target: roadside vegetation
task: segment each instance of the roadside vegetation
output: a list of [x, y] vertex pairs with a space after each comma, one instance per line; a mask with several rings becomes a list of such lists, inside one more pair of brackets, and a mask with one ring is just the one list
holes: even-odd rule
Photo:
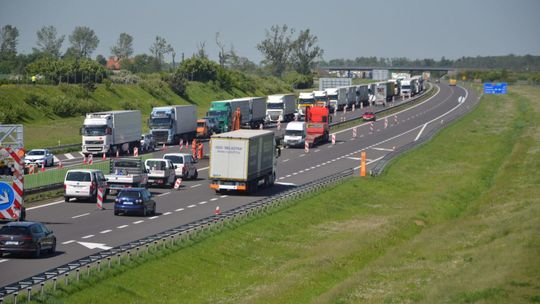
[[527, 86], [512, 86], [507, 96], [484, 96], [478, 108], [443, 131], [430, 142], [400, 157], [392, 163], [380, 177], [361, 179], [357, 177], [336, 187], [301, 200], [289, 208], [277, 211], [272, 215], [249, 222], [164, 254], [158, 258], [112, 270], [109, 275], [64, 287], [46, 302], [55, 303], [145, 303], [149, 302], [224, 303], [301, 303], [305, 302], [328, 303], [517, 303], [540, 302], [540, 242], [538, 238], [540, 206], [540, 156], [540, 88]]

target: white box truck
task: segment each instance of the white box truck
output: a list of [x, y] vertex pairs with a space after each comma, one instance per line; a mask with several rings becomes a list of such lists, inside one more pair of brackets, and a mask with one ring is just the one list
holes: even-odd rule
[[141, 135], [141, 112], [138, 110], [126, 110], [122, 111], [111, 111], [86, 114], [81, 131], [82, 135], [82, 153], [86, 155], [93, 154], [108, 154], [115, 155], [117, 151], [121, 154], [131, 151], [133, 147], [139, 147]]
[[273, 131], [261, 130], [238, 130], [230, 132], [215, 134], [211, 137], [210, 144], [209, 177], [210, 181], [210, 188], [219, 193], [229, 190], [236, 191], [244, 191], [250, 193], [256, 191], [258, 187], [270, 186], [274, 184], [276, 178], [277, 160], [279, 153], [276, 143]]
[[294, 118], [294, 113], [296, 109], [296, 98], [294, 94], [278, 94], [268, 96], [267, 103], [267, 108], [266, 113], [267, 117], [267, 121], [274, 122], [280, 121], [285, 122], [292, 121]]
[[197, 110], [195, 105], [174, 105], [172, 106], [154, 107], [148, 120], [148, 127], [150, 128], [150, 132], [158, 144], [177, 144], [181, 138], [185, 142], [190, 141], [196, 136], [197, 118]]

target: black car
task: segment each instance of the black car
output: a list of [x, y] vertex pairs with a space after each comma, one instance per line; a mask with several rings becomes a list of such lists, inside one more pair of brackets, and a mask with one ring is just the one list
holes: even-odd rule
[[115, 201], [114, 210], [114, 215], [133, 213], [144, 215], [154, 215], [156, 212], [156, 202], [152, 198], [152, 196], [149, 190], [145, 188], [127, 188], [120, 191], [117, 196]]
[[56, 251], [56, 238], [51, 230], [48, 229], [44, 224], [37, 222], [11, 222], [0, 228], [0, 257], [5, 253], [33, 253], [34, 257], [40, 257], [41, 253], [45, 250], [52, 254]]

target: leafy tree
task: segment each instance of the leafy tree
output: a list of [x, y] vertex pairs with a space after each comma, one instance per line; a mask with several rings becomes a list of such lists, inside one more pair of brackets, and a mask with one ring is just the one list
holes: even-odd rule
[[87, 27], [79, 26], [74, 29], [73, 33], [69, 36], [69, 40], [71, 44], [71, 51], [76, 58], [89, 58], [92, 53], [97, 47], [99, 43], [99, 39], [98, 38], [93, 30]]
[[292, 62], [294, 67], [297, 72], [301, 74], [306, 75], [310, 74], [313, 63], [315, 59], [322, 57], [323, 51], [320, 47], [316, 45], [318, 40], [316, 36], [311, 34], [309, 29], [301, 30], [298, 37], [292, 44]]
[[102, 54], [96, 56], [96, 63], [97, 61], [100, 65], [105, 66], [106, 66], [107, 62], [107, 60]]
[[53, 26], [43, 26], [37, 33], [37, 44], [38, 48], [34, 50], [49, 54], [57, 58], [60, 56], [60, 50], [62, 46], [63, 42], [65, 38], [65, 34], [57, 38], [57, 29]]
[[125, 59], [130, 57], [133, 53], [133, 37], [130, 35], [126, 33], [121, 33], [119, 37], [115, 46], [111, 47], [111, 50], [112, 54], [120, 59]]
[[200, 42], [198, 46], [197, 47], [197, 51], [195, 55], [195, 56], [200, 58], [203, 59], [208, 59], [208, 55], [206, 52], [206, 42]]
[[155, 40], [151, 47], [150, 46], [150, 51], [154, 56], [156, 64], [157, 70], [160, 71], [163, 63], [164, 57], [165, 54], [170, 53], [174, 50], [173, 49], [171, 45], [167, 43], [167, 41], [163, 38], [159, 36], [156, 36]]
[[229, 55], [228, 65], [231, 69], [246, 73], [254, 73], [257, 71], [258, 67], [255, 63], [251, 61], [246, 57], [239, 56], [234, 50], [234, 48], [231, 48]]
[[2, 57], [13, 56], [17, 53], [16, 49], [18, 41], [19, 32], [17, 28], [13, 26], [8, 24], [0, 29], [0, 54]]
[[157, 71], [155, 61], [156, 63], [156, 58], [145, 54], [137, 55], [130, 59], [124, 59], [120, 61], [120, 65], [122, 69], [125, 69], [133, 73], [151, 73]]
[[166, 76], [163, 80], [168, 83], [169, 86], [173, 92], [180, 96], [185, 96], [188, 81], [187, 80], [183, 74], [178, 68], [175, 72], [170, 75]]
[[199, 56], [192, 56], [194, 57], [185, 60], [181, 63], [177, 71], [179, 73], [180, 73], [190, 80], [195, 81], [205, 82], [212, 81], [217, 79], [218, 68], [221, 67], [216, 63], [207, 59], [198, 57]]
[[264, 63], [269, 65], [274, 76], [281, 76], [286, 69], [291, 51], [293, 29], [289, 29], [287, 25], [273, 25], [270, 30], [266, 30], [266, 38], [257, 45], [257, 49], [261, 52], [264, 57]]

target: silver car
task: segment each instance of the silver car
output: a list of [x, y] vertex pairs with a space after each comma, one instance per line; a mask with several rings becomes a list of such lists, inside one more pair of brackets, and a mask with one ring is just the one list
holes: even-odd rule
[[46, 166], [54, 166], [54, 155], [47, 149], [34, 149], [25, 154], [24, 162], [25, 160], [25, 165], [29, 165], [34, 164], [41, 167], [43, 163]]

